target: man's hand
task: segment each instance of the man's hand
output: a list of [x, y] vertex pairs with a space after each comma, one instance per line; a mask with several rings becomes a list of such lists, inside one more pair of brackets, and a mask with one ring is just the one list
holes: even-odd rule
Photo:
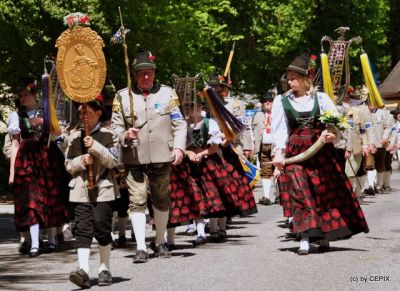
[[84, 142], [84, 146], [87, 148], [91, 148], [93, 145], [93, 137], [89, 136], [85, 136], [87, 137], [84, 137], [83, 142]]
[[183, 158], [183, 151], [181, 149], [175, 148], [174, 148], [172, 153], [171, 156], [171, 157], [175, 159], [174, 160], [172, 163], [172, 165], [178, 165], [182, 162]]
[[132, 127], [128, 129], [125, 132], [125, 134], [124, 139], [128, 141], [135, 139], [139, 138], [138, 137], [138, 135], [139, 129], [134, 127]]
[[348, 150], [346, 150], [344, 156], [347, 161], [350, 157], [352, 152]]

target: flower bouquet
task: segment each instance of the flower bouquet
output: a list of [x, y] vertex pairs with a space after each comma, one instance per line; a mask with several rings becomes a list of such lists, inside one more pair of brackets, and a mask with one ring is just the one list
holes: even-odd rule
[[320, 115], [319, 119], [322, 123], [326, 124], [327, 127], [332, 126], [334, 126], [340, 130], [345, 130], [350, 127], [349, 126], [349, 125], [345, 116], [344, 116], [335, 109], [333, 110], [324, 110], [322, 114]]
[[76, 13], [71, 13], [64, 17], [64, 25], [65, 25], [72, 29], [73, 28], [76, 26], [81, 26], [79, 25], [85, 26], [89, 26], [90, 24], [90, 20], [88, 16], [88, 15], [85, 14], [80, 12], [74, 12]]
[[[336, 132], [336, 128], [340, 130], [344, 130], [349, 128], [346, 117], [345, 117], [335, 109], [333, 110], [324, 110], [322, 114], [320, 115], [319, 120], [326, 125], [326, 131], [334, 133]], [[291, 157], [285, 160], [285, 165], [295, 164], [303, 162], [309, 159], [315, 155], [325, 144], [322, 140], [322, 134], [317, 141], [305, 151], [293, 157]]]

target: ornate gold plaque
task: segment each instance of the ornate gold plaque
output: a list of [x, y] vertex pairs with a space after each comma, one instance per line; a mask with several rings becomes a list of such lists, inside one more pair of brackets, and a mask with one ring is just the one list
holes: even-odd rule
[[81, 103], [92, 101], [100, 94], [104, 85], [106, 76], [106, 64], [103, 51], [104, 43], [100, 36], [94, 31], [88, 27], [77, 26], [72, 29], [66, 29], [56, 41], [56, 46], [58, 50], [56, 68], [59, 81], [63, 90], [68, 97], [74, 101]]

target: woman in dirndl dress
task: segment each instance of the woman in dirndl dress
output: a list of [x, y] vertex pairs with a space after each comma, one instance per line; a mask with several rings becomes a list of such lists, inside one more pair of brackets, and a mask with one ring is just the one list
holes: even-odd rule
[[56, 247], [56, 227], [62, 226], [66, 220], [66, 207], [68, 199], [68, 188], [69, 176], [64, 167], [64, 156], [54, 141], [49, 141], [49, 133], [43, 130], [43, 119], [36, 100], [36, 86], [33, 79], [28, 78], [21, 80], [21, 85], [18, 89], [19, 106], [17, 111], [11, 113], [7, 130], [12, 139], [9, 183], [13, 185], [15, 212], [15, 223], [17, 231], [29, 231], [31, 238], [31, 247], [28, 254], [31, 258], [39, 255], [39, 228], [48, 228], [48, 237], [47, 252], [53, 252]]
[[[199, 103], [193, 113], [188, 136], [188, 144], [185, 158], [181, 164], [177, 166], [173, 166], [170, 176], [170, 198], [171, 199], [169, 225], [175, 226], [187, 223], [192, 219], [196, 219], [198, 238], [193, 242], [195, 246], [205, 243], [204, 218], [218, 219], [227, 215], [244, 215], [249, 208], [244, 205], [250, 205], [249, 200], [254, 196], [246, 195], [239, 195], [240, 186], [238, 173], [218, 154], [219, 146], [222, 142], [221, 133], [217, 123], [212, 119], [204, 118], [201, 113], [203, 104]], [[219, 231], [211, 231], [210, 235], [213, 241], [220, 241], [220, 236], [226, 237], [225, 227], [223, 225]], [[174, 245], [173, 235], [173, 231], [170, 227], [168, 245]]]
[[[350, 183], [341, 166], [332, 142], [336, 139], [336, 134], [324, 131], [325, 127], [318, 119], [321, 112], [325, 110], [334, 110], [335, 106], [331, 99], [326, 94], [318, 92], [311, 86], [311, 77], [309, 72], [310, 57], [303, 55], [295, 59], [287, 69], [286, 79], [290, 90], [281, 96], [275, 98], [272, 110], [272, 128], [274, 136], [274, 145], [275, 155], [273, 161], [275, 167], [282, 172], [278, 179], [282, 203], [285, 207], [284, 214], [293, 216], [293, 232], [301, 239], [298, 255], [308, 255], [310, 241], [320, 241], [319, 251], [329, 251], [329, 241], [347, 238], [358, 233], [369, 231], [365, 217]], [[320, 136], [325, 144], [321, 150], [304, 162], [285, 166], [283, 155], [287, 157], [293, 157], [307, 150]]]

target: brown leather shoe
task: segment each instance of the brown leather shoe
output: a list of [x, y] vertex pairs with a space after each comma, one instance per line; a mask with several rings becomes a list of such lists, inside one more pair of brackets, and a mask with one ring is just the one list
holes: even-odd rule
[[147, 252], [143, 250], [137, 250], [135, 255], [133, 259], [133, 263], [144, 263], [148, 261], [149, 257], [149, 256]]
[[82, 288], [83, 289], [87, 289], [91, 287], [90, 282], [90, 280], [88, 275], [83, 269], [79, 269], [75, 271], [72, 271], [69, 276], [69, 280], [76, 285]]

